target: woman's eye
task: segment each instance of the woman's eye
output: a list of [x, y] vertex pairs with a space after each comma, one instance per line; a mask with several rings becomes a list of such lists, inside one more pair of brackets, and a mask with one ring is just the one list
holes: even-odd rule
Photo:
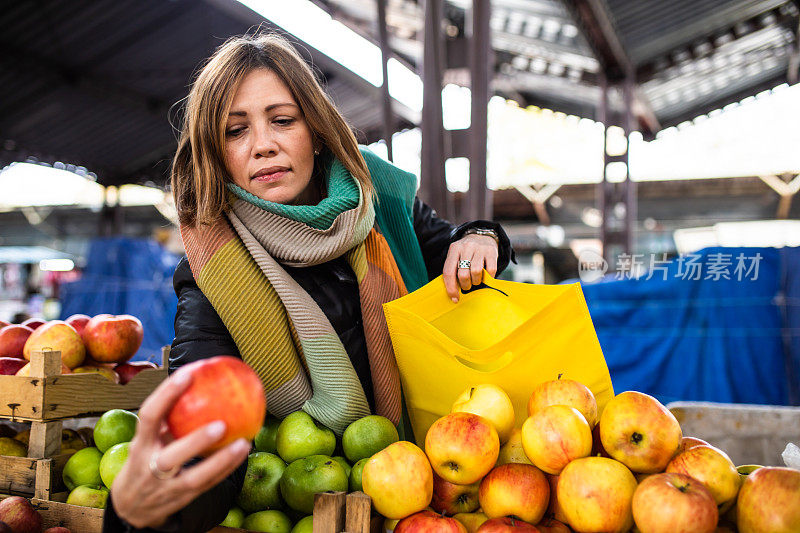
[[286, 126], [291, 125], [294, 121], [296, 119], [290, 118], [284, 118], [280, 119], [276, 119], [274, 122], [279, 125], [282, 126]]
[[244, 129], [245, 128], [237, 128], [226, 131], [226, 135], [232, 137], [238, 136]]

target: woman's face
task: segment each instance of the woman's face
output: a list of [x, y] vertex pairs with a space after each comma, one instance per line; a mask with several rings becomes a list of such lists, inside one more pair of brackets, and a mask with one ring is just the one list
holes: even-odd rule
[[252, 71], [245, 76], [236, 91], [225, 127], [225, 150], [226, 166], [235, 184], [261, 199], [282, 204], [307, 204], [314, 202], [314, 187], [310, 185], [314, 162], [314, 148], [311, 131], [299, 107], [285, 83], [271, 70], [261, 68]]

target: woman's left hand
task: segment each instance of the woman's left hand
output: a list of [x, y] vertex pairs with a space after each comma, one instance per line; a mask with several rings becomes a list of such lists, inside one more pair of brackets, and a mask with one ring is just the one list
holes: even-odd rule
[[[447, 257], [444, 264], [443, 277], [448, 296], [455, 302], [458, 302], [460, 295], [459, 289], [466, 290], [481, 283], [484, 268], [493, 278], [496, 274], [498, 257], [498, 245], [492, 237], [485, 235], [469, 234], [450, 245]], [[469, 268], [458, 268], [461, 261], [469, 261]]]

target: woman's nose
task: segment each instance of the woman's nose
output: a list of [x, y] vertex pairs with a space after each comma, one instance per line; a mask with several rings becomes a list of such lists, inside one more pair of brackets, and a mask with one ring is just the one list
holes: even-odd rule
[[268, 127], [255, 128], [254, 137], [254, 142], [253, 151], [255, 156], [261, 155], [265, 157], [277, 154], [279, 147], [273, 134]]

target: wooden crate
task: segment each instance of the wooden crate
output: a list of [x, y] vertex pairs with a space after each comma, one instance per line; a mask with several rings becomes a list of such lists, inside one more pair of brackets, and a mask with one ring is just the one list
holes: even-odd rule
[[60, 374], [61, 368], [60, 351], [33, 352], [30, 377], [0, 375], [0, 418], [9, 418], [16, 421], [46, 421], [100, 414], [111, 409], [138, 409], [144, 399], [168, 376], [168, 358], [169, 350], [166, 346], [162, 351], [162, 368], [142, 370], [129, 383], [122, 385], [114, 383], [99, 374]]
[[62, 478], [63, 467], [71, 454], [61, 454], [51, 458], [40, 459], [4, 456], [0, 456], [0, 492], [15, 495], [32, 496], [46, 500], [52, 499], [53, 495], [67, 490]]
[[[314, 533], [377, 533], [382, 525], [382, 520], [372, 514], [370, 497], [361, 492], [346, 494], [341, 492], [316, 494], [314, 512]], [[60, 501], [32, 498], [31, 502], [43, 518], [43, 528], [62, 526], [66, 527], [75, 533], [101, 533], [104, 510], [77, 506], [64, 503], [66, 492], [53, 495]], [[246, 530], [218, 526], [208, 533], [253, 533]]]

